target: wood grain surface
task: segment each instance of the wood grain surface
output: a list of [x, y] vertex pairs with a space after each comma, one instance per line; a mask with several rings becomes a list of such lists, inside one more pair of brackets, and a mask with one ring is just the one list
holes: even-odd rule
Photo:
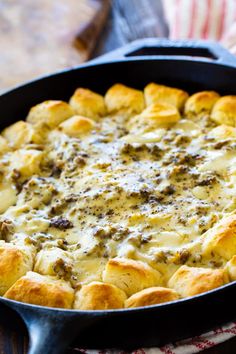
[[[166, 37], [169, 33], [163, 15], [161, 0], [111, 0], [112, 8], [107, 22], [99, 39], [98, 34], [108, 11], [109, 2], [96, 0], [66, 0], [42, 0], [38, 1], [26, 0], [0, 0], [0, 44], [4, 50], [4, 54], [0, 59], [0, 88], [20, 81], [25, 77], [31, 78], [44, 70], [52, 71], [65, 66], [74, 66], [90, 57], [95, 41], [96, 46], [93, 52], [94, 57], [116, 48], [138, 38], [153, 37]], [[20, 325], [16, 323], [6, 327], [0, 312], [0, 354], [27, 354], [28, 340], [26, 330], [19, 329]], [[236, 354], [236, 338], [232, 339], [202, 352], [204, 354]], [[42, 5], [47, 12], [48, 23], [43, 31], [36, 31], [34, 23], [40, 24], [42, 19]], [[66, 354], [79, 354], [79, 349], [69, 348]], [[19, 20], [27, 22], [24, 29], [20, 25]], [[27, 62], [24, 63], [24, 49], [27, 53]], [[35, 12], [34, 6], [38, 7], [40, 3], [39, 12]], [[30, 8], [21, 8], [22, 3]], [[16, 36], [16, 29], [20, 27], [20, 31]], [[5, 69], [9, 73], [3, 75]], [[6, 37], [2, 38], [4, 32]]]
[[108, 13], [109, 4], [109, 0], [42, 0], [38, 1], [26, 0], [0, 0], [0, 45], [1, 49], [0, 62], [0, 90], [6, 89], [16, 85], [23, 81], [30, 80], [34, 77], [68, 67], [75, 66], [88, 59]]

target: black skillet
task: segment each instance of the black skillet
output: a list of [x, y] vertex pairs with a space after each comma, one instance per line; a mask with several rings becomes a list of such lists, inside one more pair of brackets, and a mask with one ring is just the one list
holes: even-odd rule
[[[236, 286], [235, 282], [204, 294], [174, 302], [143, 308], [135, 309], [100, 311], [80, 311], [56, 309], [41, 307], [0, 298], [0, 309], [5, 315], [3, 320], [7, 323], [12, 316], [16, 312], [22, 317], [28, 329], [30, 338], [30, 354], [62, 354], [72, 341], [82, 348], [133, 348], [157, 346], [199, 334], [227, 321], [236, 319], [235, 301], [236, 297]], [[215, 90], [223, 94], [236, 94], [236, 59], [224, 49], [215, 43], [205, 42], [175, 42], [161, 39], [138, 40], [131, 44], [79, 67], [48, 76], [26, 84], [0, 96], [1, 128], [25, 117], [30, 107], [44, 100], [51, 99], [62, 99], [67, 100], [77, 87], [87, 87], [103, 94], [113, 84], [119, 82], [141, 89], [148, 83], [153, 81], [185, 89], [190, 93], [206, 89]], [[6, 310], [11, 307], [8, 317]]]

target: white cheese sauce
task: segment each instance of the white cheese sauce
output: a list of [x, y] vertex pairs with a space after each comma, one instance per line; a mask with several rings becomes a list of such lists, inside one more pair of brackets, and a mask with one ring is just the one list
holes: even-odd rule
[[[79, 139], [72, 138], [55, 129], [49, 133], [43, 149], [44, 156], [40, 166], [40, 172], [21, 183], [13, 180], [0, 189], [1, 207], [1, 221], [10, 222], [12, 227], [4, 235], [7, 242], [23, 235], [38, 246], [38, 250], [54, 247], [62, 248], [68, 252], [73, 260], [73, 282], [78, 283], [101, 279], [101, 274], [108, 259], [117, 256], [143, 260], [162, 272], [164, 284], [182, 263], [213, 267], [223, 260], [205, 260], [200, 251], [201, 236], [210, 228], [226, 213], [230, 213], [236, 206], [236, 144], [236, 139], [226, 140], [213, 137], [209, 135], [215, 125], [206, 120], [204, 124], [185, 119], [168, 129], [162, 128], [152, 132], [136, 135], [129, 134], [129, 122], [121, 116], [102, 118], [93, 131]], [[2, 156], [1, 165], [7, 176], [9, 153]]]

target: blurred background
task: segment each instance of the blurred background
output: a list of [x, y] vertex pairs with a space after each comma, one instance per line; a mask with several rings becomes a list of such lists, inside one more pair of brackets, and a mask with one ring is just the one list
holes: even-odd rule
[[236, 54], [236, 0], [85, 0], [0, 0], [0, 44], [1, 48], [0, 63], [0, 92], [41, 75], [47, 74], [62, 69], [72, 67], [130, 42], [138, 38], [159, 37], [169, 37], [174, 39], [193, 38], [213, 39], [219, 41], [231, 51]]

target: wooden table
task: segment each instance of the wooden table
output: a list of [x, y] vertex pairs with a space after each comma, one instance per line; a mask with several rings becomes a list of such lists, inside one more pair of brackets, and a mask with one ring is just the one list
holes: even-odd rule
[[[100, 55], [139, 38], [154, 37], [166, 37], [168, 34], [168, 29], [163, 17], [163, 13], [161, 4], [161, 0], [113, 0], [111, 12], [109, 18], [95, 49], [92, 54], [92, 58]], [[28, 345], [27, 332], [23, 335], [12, 328], [6, 328], [2, 325], [0, 325], [0, 354], [26, 354]], [[236, 338], [234, 338], [213, 348], [203, 351], [203, 354], [236, 354]], [[78, 353], [78, 350], [68, 349], [68, 354], [74, 354]], [[85, 32], [85, 36], [89, 33], [90, 29], [88, 32]]]
[[26, 0], [0, 0], [0, 45], [1, 49], [0, 62], [0, 91], [4, 91], [25, 81], [31, 80], [35, 77], [66, 68], [76, 66], [85, 61], [89, 58], [102, 28], [107, 17], [110, 5], [108, 0], [42, 0], [38, 1]]

